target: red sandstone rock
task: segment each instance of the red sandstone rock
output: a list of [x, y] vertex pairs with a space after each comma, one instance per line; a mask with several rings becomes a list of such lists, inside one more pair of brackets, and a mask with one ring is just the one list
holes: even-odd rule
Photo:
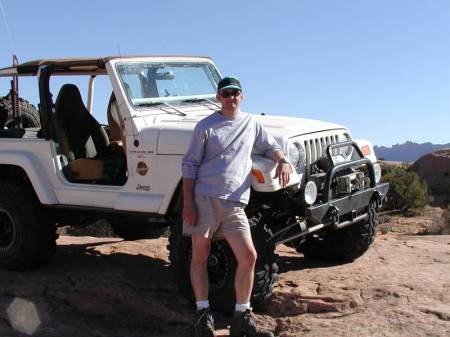
[[[191, 335], [192, 306], [177, 292], [176, 283], [168, 266], [165, 238], [127, 242], [115, 239], [84, 237], [61, 237], [58, 241], [58, 251], [51, 263], [42, 269], [23, 273], [0, 271], [0, 336], [47, 336], [120, 337], [163, 336], [182, 337]], [[291, 248], [280, 246], [277, 250], [280, 255], [280, 276], [272, 297], [257, 315], [259, 324], [274, 330], [282, 337], [313, 336], [450, 336], [450, 236], [412, 236], [390, 234], [379, 236], [369, 251], [354, 263], [342, 265], [326, 265], [305, 260]], [[227, 320], [219, 316], [217, 320], [220, 337], [228, 336]]]
[[433, 190], [438, 192], [450, 194], [450, 149], [444, 149], [423, 156], [416, 161], [413, 166], [414, 170], [418, 173], [421, 178], [426, 181], [429, 187]]

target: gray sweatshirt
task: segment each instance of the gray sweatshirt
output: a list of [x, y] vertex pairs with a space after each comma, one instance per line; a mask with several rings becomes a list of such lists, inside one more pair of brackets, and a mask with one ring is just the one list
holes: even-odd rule
[[199, 195], [215, 197], [247, 204], [250, 196], [251, 176], [251, 170], [252, 164], [251, 155], [253, 147], [264, 153], [269, 158], [273, 151], [281, 151], [282, 149], [276, 141], [263, 127], [259, 122], [250, 115], [242, 112], [234, 119], [224, 116], [217, 111], [198, 123], [195, 128], [188, 151], [183, 157], [182, 166], [183, 177], [195, 180], [194, 194]]

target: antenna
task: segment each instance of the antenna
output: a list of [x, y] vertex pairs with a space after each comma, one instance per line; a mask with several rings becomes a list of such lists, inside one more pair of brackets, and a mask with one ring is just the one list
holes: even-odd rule
[[120, 43], [121, 42], [117, 41], [117, 45], [119, 57], [121, 58], [122, 56], [120, 47]]
[[12, 36], [11, 31], [8, 24], [2, 0], [0, 0], [0, 10], [6, 30], [8, 37], [9, 38], [12, 51], [14, 54], [14, 42]]

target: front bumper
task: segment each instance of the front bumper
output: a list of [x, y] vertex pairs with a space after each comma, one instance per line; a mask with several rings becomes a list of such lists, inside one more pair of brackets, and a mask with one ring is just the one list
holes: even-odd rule
[[387, 194], [389, 187], [389, 183], [383, 183], [375, 186], [375, 187], [355, 192], [343, 197], [329, 201], [325, 203], [309, 207], [307, 210], [307, 216], [315, 223], [323, 223], [332, 222], [336, 228], [340, 227], [335, 219], [343, 215], [356, 213], [356, 211], [360, 210], [372, 203], [380, 202]]
[[[375, 182], [375, 172], [373, 164], [369, 159], [364, 156], [355, 142], [350, 141], [329, 145], [326, 150], [328, 158], [332, 163], [332, 150], [341, 147], [348, 146], [352, 146], [360, 158], [346, 162], [336, 164], [331, 167], [327, 173], [325, 187], [323, 193], [323, 199], [320, 204], [309, 207], [306, 212], [307, 216], [315, 223], [332, 223], [334, 228], [340, 228], [345, 225], [339, 222], [339, 218], [344, 215], [350, 215], [350, 219], [344, 223], [350, 224], [360, 220], [357, 212], [371, 204], [381, 203], [388, 191], [389, 187], [389, 183], [382, 183], [377, 185]], [[355, 168], [366, 165], [370, 180], [370, 187], [362, 190], [357, 191], [339, 198], [333, 199], [332, 187], [332, 183], [335, 177], [340, 171], [351, 168]]]
[[[333, 164], [327, 173], [321, 199], [316, 204], [305, 209], [301, 207], [297, 210], [302, 211], [302, 217], [289, 217], [286, 221], [286, 227], [274, 232], [271, 241], [276, 244], [287, 243], [296, 240], [304, 241], [307, 235], [320, 231], [328, 227], [335, 229], [340, 229], [358, 222], [367, 221], [370, 216], [369, 207], [380, 206], [388, 191], [390, 185], [386, 183], [375, 184], [375, 172], [373, 163], [362, 154], [358, 146], [352, 141], [329, 145], [326, 150], [330, 162], [332, 162], [331, 154], [333, 149], [344, 146], [353, 146], [358, 154], [360, 158], [346, 162]], [[345, 195], [333, 198], [334, 196], [333, 192], [335, 177], [341, 171], [349, 169], [356, 169], [364, 165], [366, 165], [370, 181], [370, 186]]]

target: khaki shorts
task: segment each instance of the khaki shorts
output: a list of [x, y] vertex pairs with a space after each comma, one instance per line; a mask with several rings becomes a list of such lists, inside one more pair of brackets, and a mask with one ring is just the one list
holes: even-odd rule
[[197, 225], [194, 227], [188, 224], [183, 223], [183, 234], [188, 236], [195, 235], [199, 235], [206, 238], [213, 239], [222, 239], [228, 236], [240, 236], [242, 237], [251, 235], [248, 219], [244, 211], [245, 204], [218, 198], [205, 196], [195, 195], [194, 200], [197, 212]]

